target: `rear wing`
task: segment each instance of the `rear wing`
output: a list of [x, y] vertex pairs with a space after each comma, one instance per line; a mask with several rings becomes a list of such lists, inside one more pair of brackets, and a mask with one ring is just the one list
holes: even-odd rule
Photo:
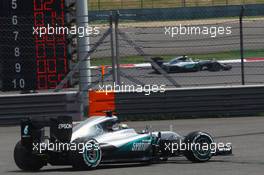
[[163, 58], [159, 57], [154, 57], [150, 59], [153, 61], [152, 63], [151, 61], [151, 66], [153, 70], [154, 70], [158, 73], [161, 72], [156, 69], [158, 68], [155, 68], [154, 64], [153, 66], [153, 62], [155, 62], [161, 69], [161, 67], [163, 64], [164, 63]]
[[155, 62], [160, 66], [162, 65], [164, 61], [163, 62], [163, 58], [159, 57], [154, 57], [150, 59]]
[[[59, 116], [55, 118], [50, 118], [46, 120], [41, 120], [31, 119], [29, 118], [21, 121], [21, 144], [27, 147], [31, 147], [34, 142], [38, 142], [38, 143], [42, 142], [46, 139], [49, 139], [50, 142], [56, 142], [69, 143], [71, 140], [73, 123], [72, 125], [72, 117], [66, 116]], [[46, 132], [50, 131], [48, 137], [45, 132], [46, 128], [50, 128]]]

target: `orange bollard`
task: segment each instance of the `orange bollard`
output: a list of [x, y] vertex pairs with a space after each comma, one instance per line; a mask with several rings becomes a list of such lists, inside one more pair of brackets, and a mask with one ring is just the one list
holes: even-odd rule
[[101, 75], [102, 81], [103, 83], [105, 72], [105, 66], [103, 64], [101, 67]]

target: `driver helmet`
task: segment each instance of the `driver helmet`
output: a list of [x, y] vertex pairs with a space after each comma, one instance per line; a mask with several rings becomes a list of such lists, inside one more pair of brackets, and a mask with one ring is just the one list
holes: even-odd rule
[[128, 125], [123, 123], [120, 123], [119, 125], [119, 129], [128, 129]]
[[112, 130], [115, 131], [124, 129], [128, 129], [128, 125], [123, 123], [117, 123], [112, 126]]

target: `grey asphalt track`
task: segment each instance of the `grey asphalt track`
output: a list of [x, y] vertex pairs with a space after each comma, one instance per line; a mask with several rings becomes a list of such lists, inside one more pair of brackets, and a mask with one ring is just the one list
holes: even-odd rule
[[[169, 75], [179, 84], [183, 87], [209, 86], [224, 86], [237, 85], [241, 85], [241, 67], [240, 63], [231, 63], [233, 68], [229, 71], [224, 71], [214, 72], [206, 71], [183, 73], [170, 73]], [[131, 77], [145, 84], [156, 85], [166, 85], [166, 87], [173, 87], [173, 85], [162, 75], [154, 73], [151, 67], [147, 67], [143, 68], [124, 68], [120, 70], [130, 77], [126, 78], [121, 75], [121, 81], [124, 84], [139, 84], [131, 81]], [[249, 62], [245, 64], [245, 84], [247, 85], [260, 84], [264, 83], [264, 62]], [[100, 70], [93, 70], [93, 82], [99, 79], [101, 74]], [[104, 79], [106, 85], [112, 82], [112, 76]]]
[[[183, 21], [157, 22], [151, 25], [147, 22], [140, 25], [136, 23], [131, 26], [127, 26], [119, 27], [121, 31], [126, 33], [135, 43], [143, 49], [146, 54], [151, 55], [179, 55], [202, 54], [231, 51], [235, 51], [240, 49], [240, 38], [239, 19], [228, 19], [224, 20], [216, 19], [208, 23], [211, 20], [187, 21]], [[253, 19], [249, 18], [245, 18], [243, 23], [244, 45], [244, 50], [255, 49], [263, 49], [264, 39], [263, 31], [264, 25], [264, 19], [262, 18]], [[92, 56], [92, 58], [104, 57], [109, 58], [111, 54], [110, 45], [110, 37], [108, 37], [102, 45], [98, 47], [97, 51]], [[121, 37], [119, 37], [120, 51], [120, 56], [127, 56], [138, 55], [138, 53]], [[220, 31], [220, 34], [215, 35], [205, 34], [201, 34], [201, 32], [204, 28], [208, 28], [213, 33], [212, 27], [216, 27], [222, 30], [224, 27], [225, 32]], [[105, 28], [100, 28], [101, 35], [91, 37], [91, 44], [96, 43], [105, 31]], [[180, 29], [180, 25], [186, 27], [186, 31], [182, 29], [182, 34], [176, 34], [172, 36], [172, 27], [175, 34]], [[189, 29], [189, 33], [187, 33], [187, 27], [196, 27], [197, 31]], [[170, 34], [166, 32], [165, 27], [171, 27]], [[230, 34], [226, 31], [229, 26], [232, 34]]]
[[89, 174], [98, 175], [158, 175], [192, 175], [196, 174], [219, 175], [262, 175], [264, 166], [264, 153], [263, 149], [264, 141], [264, 130], [263, 125], [264, 121], [264, 117], [238, 117], [234, 118], [221, 118], [199, 119], [188, 119], [163, 121], [133, 122], [128, 122], [130, 127], [135, 127], [137, 131], [144, 129], [146, 125], [151, 125], [154, 130], [169, 130], [171, 124], [174, 131], [184, 135], [193, 130], [201, 130], [209, 132], [216, 137], [216, 140], [220, 142], [232, 142], [234, 156], [219, 157], [215, 157], [206, 163], [192, 163], [188, 161], [183, 157], [178, 158], [171, 160], [166, 163], [147, 165], [113, 165], [101, 166], [99, 169], [90, 171], [74, 171], [69, 167], [50, 166], [44, 167], [39, 173], [26, 173], [19, 170], [14, 163], [13, 158], [13, 149], [15, 144], [19, 138], [19, 127], [0, 127], [0, 174], [46, 174], [53, 175], [66, 174], [85, 175]]

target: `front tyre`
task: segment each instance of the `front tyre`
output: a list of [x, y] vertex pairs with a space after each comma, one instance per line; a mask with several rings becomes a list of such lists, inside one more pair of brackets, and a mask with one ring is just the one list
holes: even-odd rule
[[28, 171], [37, 171], [41, 169], [45, 164], [45, 162], [39, 156], [32, 154], [32, 151], [27, 149], [26, 147], [21, 144], [21, 141], [19, 141], [16, 145], [14, 151], [14, 159], [16, 164], [21, 170]]
[[92, 139], [86, 141], [80, 142], [78, 141], [74, 143], [78, 144], [82, 144], [84, 145], [84, 149], [82, 150], [77, 150], [72, 152], [71, 155], [72, 165], [74, 169], [81, 170], [95, 168], [100, 164], [102, 156], [102, 152], [98, 142], [96, 140]]
[[193, 162], [205, 162], [210, 160], [212, 156], [212, 147], [214, 142], [212, 136], [211, 136], [207, 133], [199, 131], [197, 131], [189, 134], [185, 137], [184, 142], [187, 145], [189, 145], [189, 149], [186, 149], [184, 152], [185, 157], [189, 160]]
[[210, 71], [216, 72], [221, 70], [221, 66], [220, 63], [216, 62], [211, 63], [213, 64], [207, 69]]

